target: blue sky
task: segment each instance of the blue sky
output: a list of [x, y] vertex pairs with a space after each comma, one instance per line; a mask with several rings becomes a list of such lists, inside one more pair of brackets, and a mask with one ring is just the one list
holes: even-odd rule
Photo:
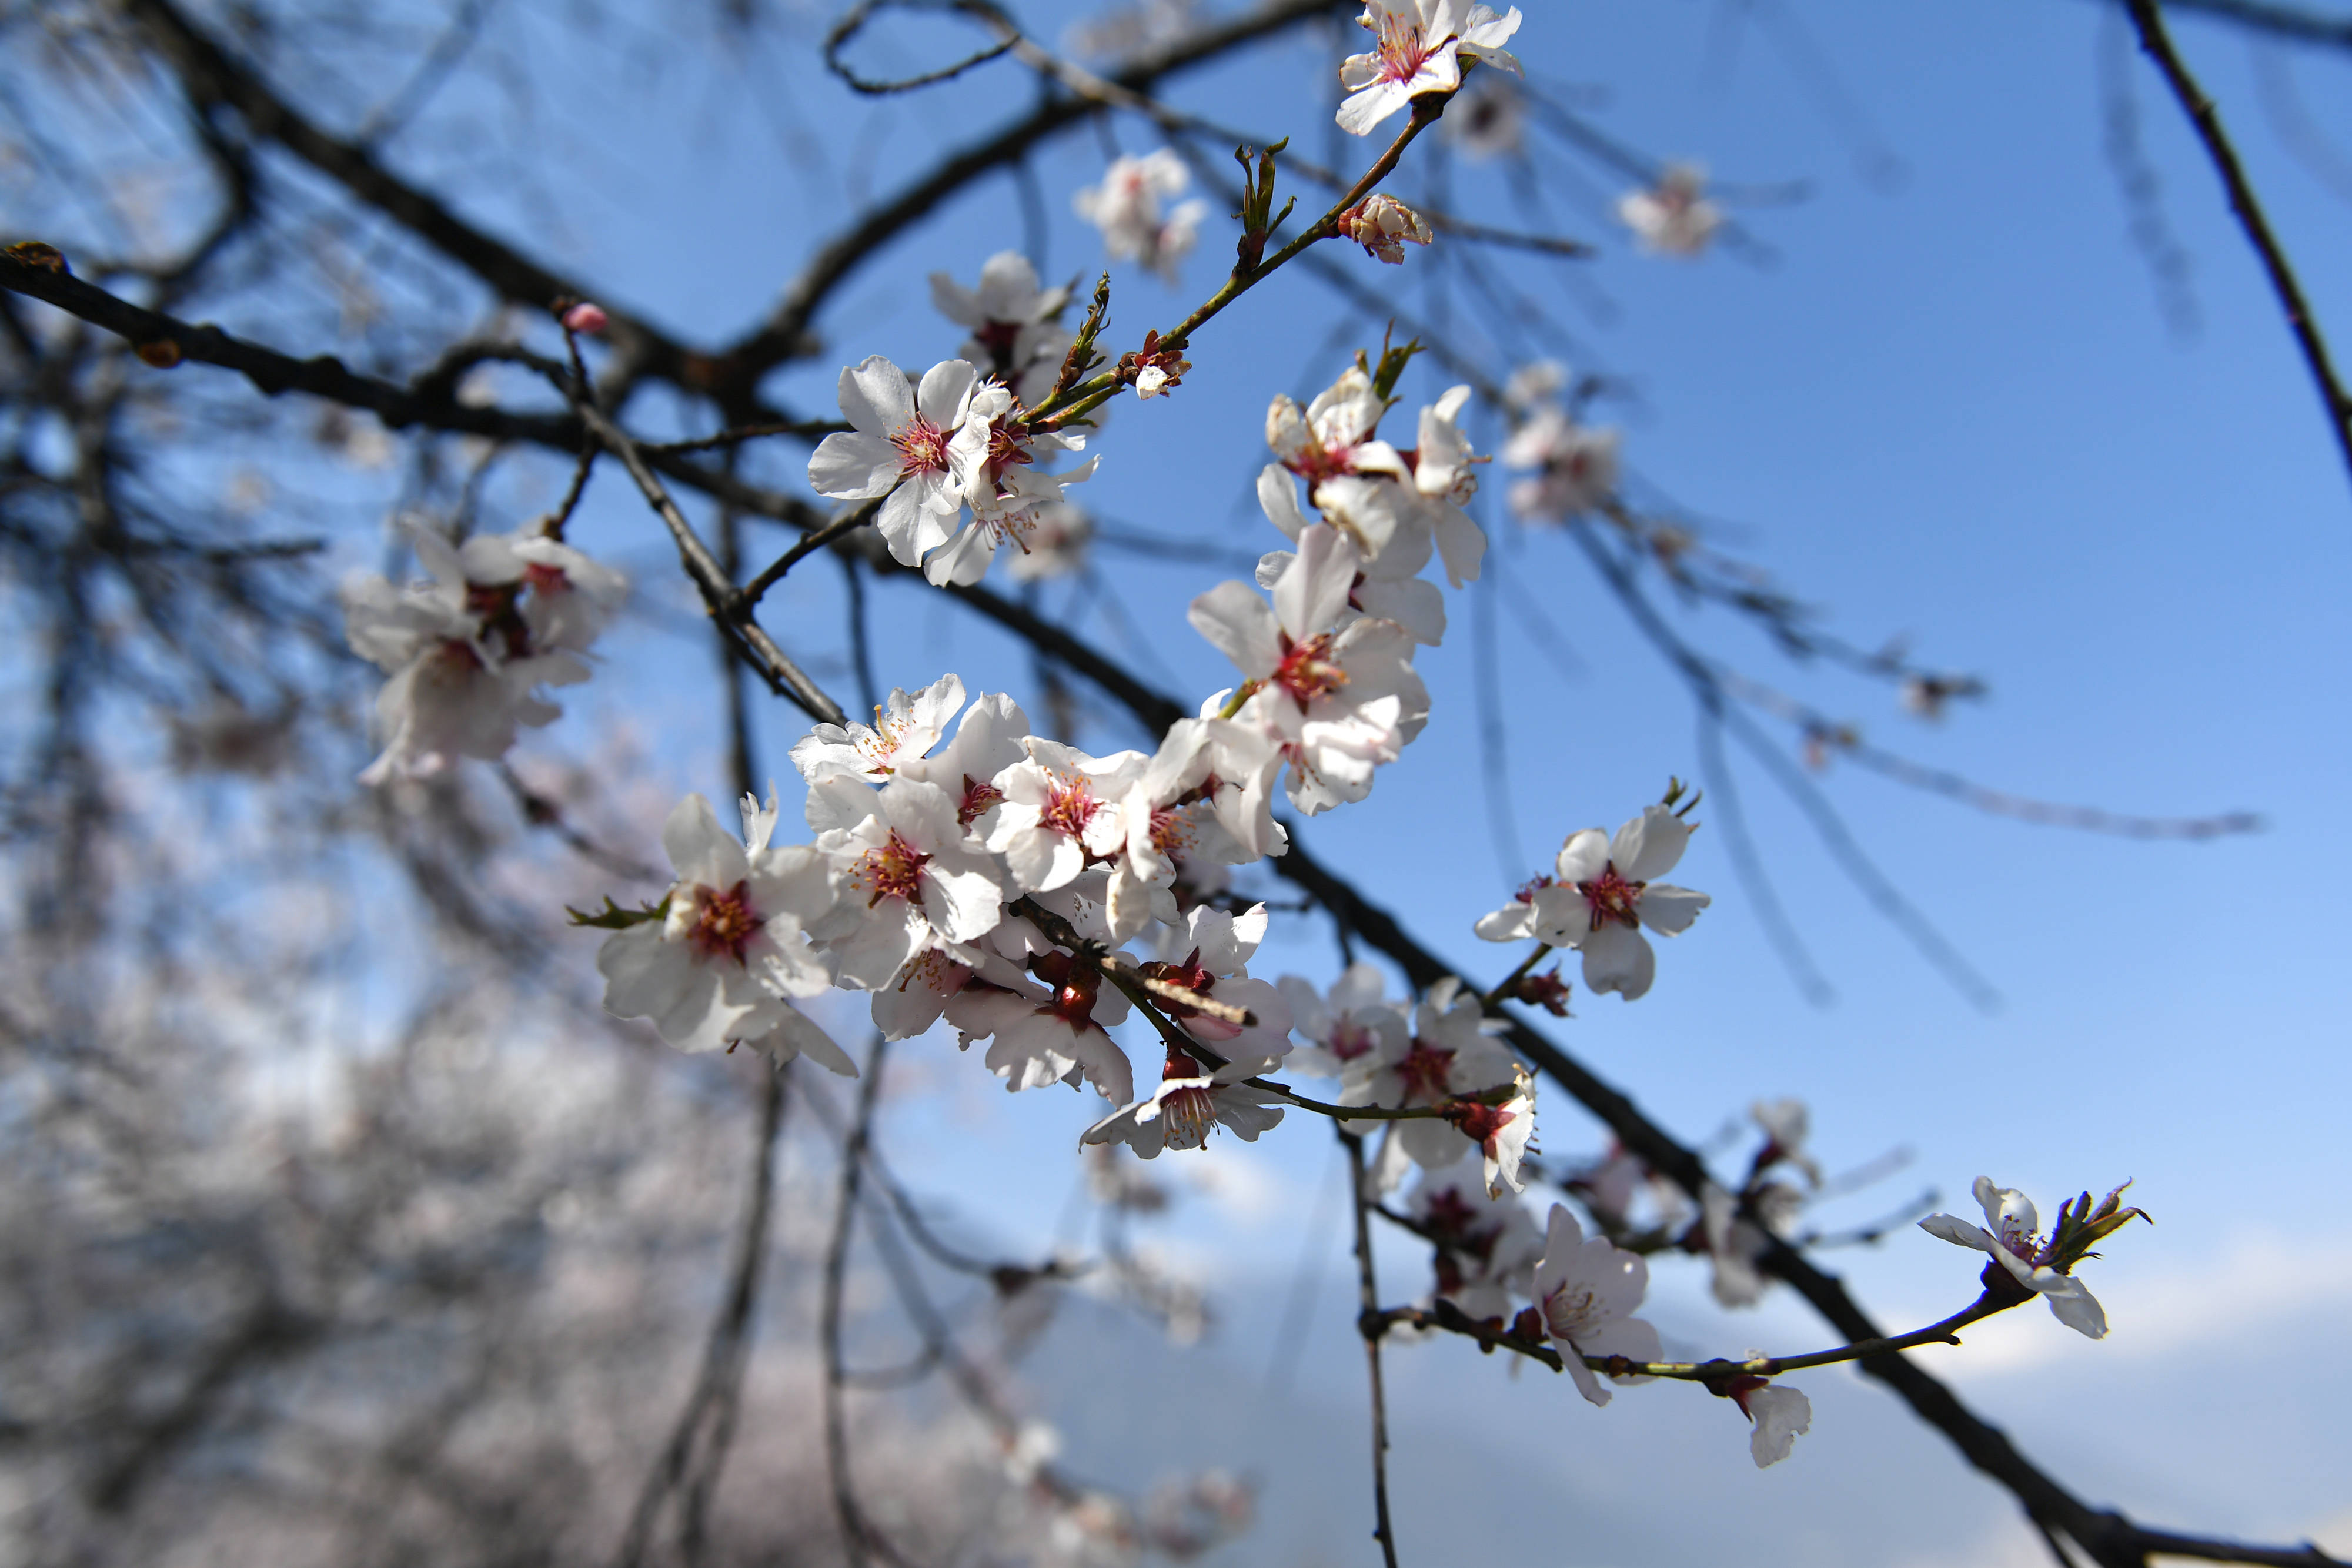
[[[1804, 181], [1808, 198], [1738, 213], [1774, 260], [1656, 261], [1562, 199], [1560, 226], [1602, 244], [1590, 263], [1506, 263], [1637, 397], [1605, 402], [1635, 470], [1864, 645], [1901, 633], [1929, 662], [1982, 675], [1991, 695], [1932, 727], [1901, 716], [1887, 689], [1790, 664], [1720, 610], [1676, 615], [1690, 638], [1907, 755], [2020, 793], [2160, 815], [2258, 810], [2264, 831], [2208, 843], [2141, 843], [1998, 821], [1843, 767], [1821, 779], [1873, 858], [2001, 993], [1997, 1011], [1971, 1008], [1844, 881], [1799, 813], [1749, 765], [1739, 793], [1782, 900], [1838, 996], [1817, 1008], [1790, 981], [1715, 832], [1702, 832], [1676, 877], [1717, 897], [1640, 1004], [1585, 998], [1556, 1035], [1686, 1139], [1703, 1141], [1759, 1095], [1802, 1095], [1833, 1170], [1906, 1146], [1910, 1166], [1823, 1218], [1864, 1220], [1932, 1185], [1956, 1210], [1980, 1171], [2044, 1200], [2130, 1178], [2159, 1226], [2119, 1237], [2090, 1277], [2116, 1327], [2107, 1344], [2083, 1344], [2035, 1310], [1984, 1331], [1983, 1365], [1954, 1375], [2067, 1481], [2164, 1524], [2352, 1540], [2340, 1486], [2352, 1446], [2319, 1412], [2341, 1385], [2266, 1373], [2251, 1347], [2309, 1344], [2352, 1303], [2352, 1231], [2338, 1205], [2352, 970], [2336, 953], [2352, 847], [2342, 820], [2352, 491], [2276, 307], [2159, 83], [2131, 61], [2146, 154], [2190, 274], [2200, 329], [2170, 332], [2102, 148], [2102, 7], [2063, 0], [1957, 7], [1682, 3], [1531, 7], [1520, 53], [1616, 137], [1751, 186]], [[543, 144], [599, 156], [607, 173], [544, 227], [522, 202], [479, 210], [545, 235], [572, 267], [674, 325], [716, 340], [761, 308], [860, 183], [873, 189], [994, 115], [1013, 68], [908, 100], [852, 102], [828, 80], [680, 58], [630, 67], [695, 113], [614, 138], [583, 86], [551, 78]], [[1537, 1543], [1565, 1539], [1580, 1505], [1630, 1523], [1684, 1493], [1687, 1461], [1761, 1521], [1749, 1561], [1827, 1562], [1799, 1527], [1867, 1504], [1873, 1562], [1991, 1562], [2015, 1531], [2000, 1503], [1878, 1396], [1822, 1377], [1822, 1427], [1786, 1467], [1757, 1478], [1717, 1403], [1678, 1389], [1636, 1391], [1599, 1413], [1451, 1344], [1415, 1349], [1397, 1390], [1400, 1466], [1439, 1466]], [[1689, 702], [1561, 537], [1520, 534], [1495, 510], [1495, 556], [1576, 650], [1566, 673], [1507, 608], [1496, 619], [1524, 876], [1573, 828], [1614, 824], [1699, 763]], [[1087, 503], [1127, 526], [1255, 553], [1278, 541], [1244, 503], [1266, 397], [1328, 381], [1336, 306], [1304, 278], [1255, 293], [1200, 336], [1181, 393], [1111, 419]], [[1514, 960], [1468, 931], [1503, 895], [1480, 788], [1469, 595], [1454, 595], [1454, 633], [1419, 661], [1434, 698], [1429, 730], [1362, 805], [1309, 823], [1303, 835], [1476, 977]], [[985, 1219], [1015, 1242], [1048, 1234], [1074, 1176], [1068, 1148], [1096, 1109], [1049, 1092], [1012, 1099], [941, 1039], [914, 1046], [885, 1133], [917, 1188], [992, 1193]], [[1228, 1332], [1193, 1354], [1244, 1397], [1331, 1154], [1323, 1130], [1297, 1117], [1262, 1143], [1184, 1161], [1201, 1192], [1158, 1239], [1236, 1304]], [[852, 282], [821, 322], [832, 351], [774, 383], [797, 410], [827, 413], [835, 367], [876, 351], [923, 364], [955, 349], [920, 280], [1024, 242], [1017, 192], [986, 182]], [[2259, 105], [2267, 66], [2233, 33], [2182, 19], [2179, 38], [2212, 89], [2338, 345], [2352, 350], [2352, 222]], [[541, 748], [560, 753], [623, 715], [656, 734], [674, 785], [724, 793], [715, 729], [676, 696], [708, 669], [706, 648], [642, 626]], [[1031, 687], [1019, 651], [916, 587], [877, 594], [880, 682], [916, 686], [953, 667], [974, 690]], [[1181, 87], [1178, 102], [1325, 154], [1325, 51], [1301, 43]], [[1106, 556], [1147, 670], [1193, 697], [1227, 681], [1181, 613], [1224, 570]], [[1968, 1258], [1910, 1231], [1834, 1261], [1886, 1322], [1910, 1327], [1969, 1299]], [[1334, 1238], [1307, 1369], [1265, 1430], [1334, 1426], [1332, 1473], [1355, 1476], [1358, 1409]], [[1823, 1333], [1786, 1301], [1742, 1321], [1713, 1312], [1694, 1272], [1660, 1268], [1660, 1316], [1695, 1350], [1813, 1349]], [[1040, 160], [1050, 276], [1094, 275], [1101, 255], [1067, 204], [1105, 155], [1081, 133]], [[614, 482], [595, 490], [576, 538], [647, 566], [647, 595], [685, 608], [650, 520]], [[811, 564], [776, 599], [778, 632], [841, 692], [835, 576]], [[1227, 231], [1213, 220], [1180, 293], [1121, 269], [1113, 316], [1122, 345], [1210, 288]], [[1282, 921], [1256, 972], [1332, 975], [1328, 931]], [[2303, 102], [2348, 147], [2345, 61], [2297, 59]], [[1428, 256], [1348, 267], [1419, 310]], [[1541, 1126], [1556, 1158], [1599, 1146], [1593, 1126], [1552, 1094]], [[1507, 212], [1495, 170], [1456, 165], [1449, 199], [1475, 214]], [[1300, 1518], [1352, 1517], [1354, 1479], [1295, 1481]], [[1725, 1538], [1676, 1525], [1643, 1561], [1718, 1561]], [[1854, 110], [1830, 110], [1790, 58], [1825, 62]], [[762, 742], [779, 772], [796, 716], [764, 711]], [[1391, 1295], [1423, 1290], [1417, 1247], [1396, 1246]], [[638, 80], [585, 47], [583, 83]], [[1864, 177], [1871, 147], [1900, 160], [1900, 181]], [[1080, 737], [1101, 751], [1138, 738], [1106, 727]]]

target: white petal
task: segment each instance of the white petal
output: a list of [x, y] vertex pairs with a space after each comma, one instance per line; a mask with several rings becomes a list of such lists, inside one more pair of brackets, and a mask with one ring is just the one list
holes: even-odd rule
[[1588, 990], [1596, 994], [1618, 991], [1626, 1001], [1637, 1000], [1650, 989], [1655, 976], [1655, 952], [1639, 931], [1611, 922], [1591, 932], [1581, 943], [1583, 977]]
[[841, 412], [857, 431], [869, 436], [887, 437], [911, 418], [915, 404], [906, 374], [887, 357], [877, 354], [841, 372], [836, 387]]
[[1700, 912], [1711, 904], [1710, 895], [1670, 884], [1655, 883], [1644, 888], [1636, 903], [1637, 914], [1643, 926], [1667, 936], [1679, 935], [1694, 922]]
[[1556, 872], [1559, 881], [1564, 883], [1578, 883], [1591, 881], [1601, 873], [1609, 860], [1609, 839], [1599, 829], [1587, 829], [1577, 831], [1566, 841], [1556, 860]]
[[1751, 1454], [1759, 1469], [1767, 1468], [1789, 1457], [1796, 1436], [1809, 1432], [1812, 1413], [1809, 1398], [1798, 1389], [1776, 1384], [1751, 1391], [1747, 1396], [1747, 1410], [1755, 1424], [1751, 1437]]
[[1953, 1216], [1939, 1213], [1925, 1217], [1917, 1222], [1920, 1228], [1931, 1235], [1954, 1244], [1989, 1253], [1999, 1250], [1992, 1238], [1980, 1228]]
[[2105, 1337], [2109, 1329], [2103, 1309], [2080, 1281], [2070, 1275], [2054, 1276], [2060, 1283], [2043, 1291], [2052, 1312], [2063, 1324], [2095, 1340]]

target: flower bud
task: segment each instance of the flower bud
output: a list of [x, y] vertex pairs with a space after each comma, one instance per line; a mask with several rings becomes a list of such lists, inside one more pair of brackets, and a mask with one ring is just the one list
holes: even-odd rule
[[1383, 193], [1371, 196], [1339, 217], [1338, 226], [1340, 234], [1362, 246], [1370, 255], [1385, 263], [1401, 265], [1403, 259], [1402, 242], [1429, 245], [1433, 237], [1427, 221], [1404, 204]]

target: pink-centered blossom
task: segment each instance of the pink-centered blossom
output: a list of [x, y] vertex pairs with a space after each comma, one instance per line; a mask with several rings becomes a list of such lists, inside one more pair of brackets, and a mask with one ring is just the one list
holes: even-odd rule
[[[1641, 1306], [1646, 1293], [1647, 1264], [1639, 1255], [1619, 1249], [1603, 1236], [1585, 1237], [1572, 1212], [1557, 1203], [1550, 1208], [1544, 1255], [1537, 1265], [1534, 1297], [1546, 1331], [1561, 1351], [1567, 1370], [1588, 1402], [1605, 1406], [1612, 1394], [1584, 1363], [1584, 1356], [1621, 1356], [1643, 1364], [1662, 1359], [1662, 1344], [1655, 1326], [1631, 1314]], [[1612, 1380], [1628, 1385], [1650, 1380], [1633, 1375]]]
[[959, 350], [961, 357], [1012, 388], [1024, 405], [1034, 406], [1051, 391], [1074, 336], [1057, 321], [1070, 299], [1070, 287], [1041, 288], [1034, 267], [1024, 254], [1008, 250], [993, 255], [983, 264], [977, 288], [966, 288], [943, 271], [929, 275], [934, 308], [971, 333]]
[[1262, 800], [1269, 764], [1279, 761], [1272, 742], [1248, 727], [1216, 718], [1185, 718], [1172, 724], [1150, 763], [1117, 803], [1122, 842], [1113, 860], [1106, 898], [1112, 940], [1123, 942], [1140, 933], [1152, 919], [1174, 926], [1182, 919], [1173, 891], [1179, 866], [1185, 859], [1202, 864], [1236, 865], [1258, 859], [1258, 854], [1238, 834], [1255, 829], [1255, 804], [1246, 798], [1248, 788], [1219, 778], [1215, 768], [1244, 760]]
[[1024, 893], [1058, 888], [1073, 881], [1091, 860], [1108, 857], [1124, 845], [1124, 821], [1116, 805], [1150, 762], [1140, 752], [1124, 751], [1099, 758], [1062, 743], [1032, 737], [1024, 741], [1026, 757], [1004, 769], [992, 782], [1001, 794], [986, 840], [990, 851], [1003, 857], [1014, 886]]
[[[1479, 994], [1447, 976], [1430, 986], [1415, 1010], [1412, 1030], [1400, 1049], [1385, 1040], [1370, 1069], [1359, 1078], [1344, 1078], [1340, 1103], [1395, 1109], [1440, 1106], [1454, 1100], [1519, 1083], [1519, 1067], [1493, 1037], [1509, 1027], [1505, 1020], [1486, 1019]], [[1381, 1183], [1388, 1186], [1402, 1175], [1401, 1157], [1427, 1169], [1444, 1168], [1465, 1157], [1482, 1139], [1473, 1139], [1444, 1119], [1419, 1118], [1393, 1122], [1381, 1166]]]
[[1200, 224], [1209, 215], [1208, 203], [1196, 199], [1185, 201], [1163, 214], [1162, 203], [1182, 194], [1192, 177], [1180, 157], [1165, 147], [1143, 157], [1123, 156], [1113, 161], [1099, 185], [1081, 189], [1073, 199], [1077, 214], [1101, 230], [1108, 254], [1114, 260], [1131, 260], [1160, 275], [1171, 285], [1179, 281], [1181, 258], [1193, 247]]
[[960, 1030], [964, 1045], [990, 1038], [984, 1064], [1013, 1092], [1084, 1080], [1117, 1106], [1134, 1100], [1132, 1065], [1107, 1030], [1125, 1019], [1129, 1007], [1124, 996], [1097, 971], [1059, 950], [1047, 950], [1032, 958], [1030, 967], [1041, 984], [1015, 977], [1002, 985], [974, 979], [947, 1003], [943, 1017]]
[[810, 936], [842, 987], [873, 991], [891, 983], [917, 953], [936, 946], [954, 955], [997, 926], [1007, 894], [996, 862], [970, 849], [954, 798], [934, 784], [897, 778], [877, 791], [852, 779], [835, 777], [809, 787], [809, 818], [818, 833], [816, 844], [835, 867], [842, 893], [831, 914], [810, 927]]
[[1454, 92], [1461, 86], [1464, 61], [1481, 61], [1517, 75], [1523, 73], [1517, 59], [1501, 47], [1517, 29], [1522, 16], [1515, 6], [1500, 18], [1486, 5], [1467, 5], [1462, 0], [1370, 0], [1358, 21], [1375, 36], [1374, 48], [1342, 61], [1339, 81], [1350, 93], [1337, 111], [1338, 125], [1352, 134], [1364, 135], [1418, 96]]
[[1523, 1205], [1515, 1198], [1496, 1197], [1475, 1163], [1466, 1162], [1424, 1174], [1405, 1205], [1435, 1249], [1436, 1291], [1477, 1322], [1496, 1322], [1510, 1318], [1513, 1298], [1533, 1296], [1536, 1265], [1545, 1249], [1545, 1237]]
[[2059, 1321], [2093, 1340], [2105, 1337], [2109, 1328], [2102, 1307], [2077, 1278], [2053, 1266], [2053, 1249], [2040, 1233], [2038, 1213], [2032, 1200], [2017, 1189], [1998, 1188], [1988, 1176], [1977, 1177], [1972, 1191], [1984, 1212], [1988, 1229], [1947, 1214], [1931, 1215], [1917, 1222], [1922, 1229], [1948, 1242], [1989, 1253], [2021, 1287], [2042, 1296]]
[[1311, 982], [1298, 976], [1284, 976], [1277, 984], [1288, 1002], [1297, 1032], [1313, 1043], [1294, 1050], [1286, 1064], [1289, 1071], [1338, 1079], [1368, 1076], [1383, 1061], [1402, 1054], [1412, 1032], [1405, 1004], [1385, 998], [1386, 977], [1379, 967], [1362, 961], [1349, 967], [1326, 992], [1319, 992]]
[[596, 962], [606, 981], [605, 1009], [619, 1018], [650, 1017], [665, 1040], [687, 1051], [709, 1051], [775, 1036], [780, 1055], [805, 1049], [838, 1071], [847, 1062], [828, 1039], [821, 1049], [784, 998], [818, 994], [830, 979], [801, 939], [803, 926], [820, 922], [834, 905], [836, 883], [825, 857], [808, 846], [769, 847], [773, 813], [761, 813], [746, 798], [746, 842], [725, 831], [706, 798], [695, 793], [683, 799], [665, 824], [662, 840], [677, 877], [667, 896], [664, 918], [628, 926], [606, 939]]
[[874, 725], [820, 723], [792, 747], [791, 757], [797, 770], [812, 784], [837, 778], [878, 785], [928, 755], [966, 699], [961, 677], [950, 673], [916, 695], [894, 687], [886, 706], [877, 707]]
[[1254, 1024], [1234, 1023], [1165, 996], [1155, 998], [1155, 1004], [1186, 1032], [1242, 1069], [1236, 1076], [1253, 1076], [1275, 1070], [1291, 1051], [1289, 1003], [1275, 985], [1249, 977], [1246, 964], [1263, 939], [1268, 924], [1265, 907], [1261, 903], [1239, 914], [1206, 906], [1194, 907], [1186, 916], [1184, 933], [1171, 944], [1183, 957], [1143, 965], [1142, 974], [1241, 1009], [1255, 1019]]
[[[1393, 544], [1375, 559], [1359, 560], [1355, 578], [1337, 623], [1342, 629], [1362, 616], [1389, 621], [1403, 628], [1414, 642], [1432, 647], [1440, 644], [1448, 623], [1444, 596], [1437, 585], [1416, 575], [1428, 558], [1427, 549], [1398, 548]], [[1298, 505], [1293, 476], [1278, 464], [1262, 469], [1256, 486], [1262, 508], [1279, 529], [1295, 541], [1317, 523]], [[1255, 576], [1259, 586], [1272, 592], [1297, 559], [1295, 551], [1274, 551], [1261, 557]]]
[[1140, 1158], [1151, 1159], [1163, 1150], [1205, 1149], [1210, 1134], [1222, 1125], [1247, 1143], [1283, 1120], [1281, 1097], [1239, 1082], [1255, 1074], [1241, 1061], [1211, 1071], [1185, 1053], [1171, 1050], [1166, 1057], [1161, 1082], [1151, 1096], [1124, 1106], [1091, 1127], [1081, 1137], [1087, 1145], [1123, 1142]]
[[961, 359], [937, 363], [916, 383], [886, 356], [876, 355], [841, 372], [836, 393], [842, 413], [854, 430], [827, 435], [809, 459], [809, 483], [818, 494], [845, 500], [887, 497], [877, 522], [894, 559], [910, 567], [948, 538], [966, 495], [951, 466], [949, 445], [964, 424], [978, 378], [973, 365]]
[[[1276, 395], [1268, 406], [1266, 443], [1281, 466], [1307, 482], [1309, 502], [1369, 559], [1377, 559], [1393, 549], [1415, 558], [1395, 568], [1399, 577], [1417, 572], [1429, 556], [1428, 530], [1413, 527], [1420, 520], [1415, 495], [1409, 487], [1411, 474], [1396, 449], [1375, 434], [1385, 407], [1362, 365], [1350, 368], [1304, 409], [1287, 395]], [[1267, 503], [1266, 481], [1261, 479], [1261, 504]]]
[[982, 579], [998, 546], [1011, 542], [1019, 550], [1039, 508], [1064, 501], [1065, 486], [1091, 477], [1097, 464], [1093, 458], [1073, 469], [1050, 473], [1036, 465], [1085, 447], [1084, 431], [1034, 432], [1024, 421], [1023, 411], [1002, 384], [991, 380], [973, 393], [965, 423], [950, 444], [950, 468], [971, 510], [971, 521], [925, 561], [925, 577], [935, 585], [970, 585]]
[[1687, 929], [1712, 899], [1706, 894], [1654, 881], [1679, 862], [1692, 829], [1664, 805], [1654, 805], [1622, 826], [1612, 839], [1597, 829], [1581, 830], [1569, 838], [1556, 858], [1554, 876], [1537, 879], [1504, 907], [1480, 919], [1475, 928], [1480, 937], [1499, 943], [1536, 938], [1550, 946], [1578, 948], [1582, 957], [1584, 983], [1595, 994], [1615, 990], [1630, 1002], [1647, 993], [1654, 978], [1655, 956], [1643, 930], [1671, 936]]

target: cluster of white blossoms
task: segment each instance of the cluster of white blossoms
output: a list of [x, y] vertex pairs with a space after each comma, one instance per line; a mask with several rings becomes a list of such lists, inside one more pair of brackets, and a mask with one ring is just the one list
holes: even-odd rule
[[561, 714], [540, 688], [584, 683], [591, 672], [583, 656], [615, 612], [628, 588], [624, 576], [534, 528], [500, 535], [476, 535], [455, 544], [429, 527], [411, 522], [405, 530], [430, 581], [398, 585], [377, 574], [356, 574], [342, 585], [346, 633], [352, 648], [390, 675], [377, 699], [377, 732], [384, 749], [359, 777], [368, 784], [440, 771], [460, 758], [497, 759], [512, 745], [520, 727], [545, 726]]
[[1164, 147], [1145, 156], [1122, 156], [1113, 160], [1100, 183], [1076, 192], [1073, 204], [1078, 215], [1099, 229], [1111, 259], [1136, 262], [1172, 285], [1180, 281], [1180, 263], [1195, 245], [1200, 225], [1211, 212], [1207, 202], [1194, 197], [1163, 212], [1163, 204], [1184, 193], [1192, 179], [1181, 157]]

